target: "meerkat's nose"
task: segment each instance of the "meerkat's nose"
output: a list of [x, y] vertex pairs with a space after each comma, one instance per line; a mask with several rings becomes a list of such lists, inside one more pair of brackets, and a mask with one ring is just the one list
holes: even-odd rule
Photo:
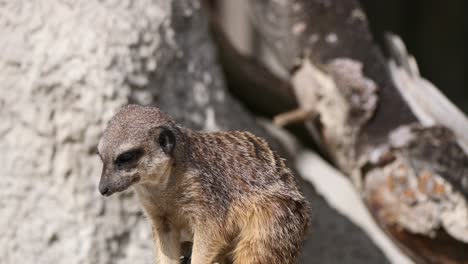
[[99, 190], [102, 195], [104, 196], [108, 196], [110, 193], [110, 189], [108, 187], [104, 186], [100, 186]]

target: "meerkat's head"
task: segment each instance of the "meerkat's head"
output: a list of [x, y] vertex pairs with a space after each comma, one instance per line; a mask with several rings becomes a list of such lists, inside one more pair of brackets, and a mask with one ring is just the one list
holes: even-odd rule
[[146, 107], [134, 105], [130, 105], [120, 110], [110, 121], [98, 145], [98, 153], [102, 160], [103, 164], [102, 174], [99, 185], [99, 190], [102, 195], [108, 196], [116, 192], [122, 191], [134, 184], [142, 184], [146, 183], [157, 184], [163, 184], [167, 182], [171, 169], [173, 161], [173, 154], [176, 142], [175, 128], [175, 124], [171, 117], [154, 107]]

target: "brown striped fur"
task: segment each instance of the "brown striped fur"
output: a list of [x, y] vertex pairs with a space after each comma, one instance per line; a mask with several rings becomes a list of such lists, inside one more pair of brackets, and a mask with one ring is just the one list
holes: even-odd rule
[[[281, 158], [270, 149], [266, 141], [248, 132], [227, 132], [205, 133], [192, 131], [177, 125], [168, 115], [153, 107], [144, 107], [131, 105], [122, 109], [110, 122], [100, 142], [98, 149], [104, 165], [99, 188], [102, 193], [107, 195], [124, 190], [130, 186], [134, 187], [145, 212], [152, 224], [158, 263], [179, 263], [181, 241], [193, 241], [192, 256], [192, 264], [221, 263], [232, 262], [238, 264], [280, 264], [296, 263], [309, 220], [307, 203], [297, 187], [294, 177]], [[117, 161], [122, 153], [137, 149], [134, 159], [122, 164]], [[174, 135], [174, 145], [160, 139], [168, 134]]]

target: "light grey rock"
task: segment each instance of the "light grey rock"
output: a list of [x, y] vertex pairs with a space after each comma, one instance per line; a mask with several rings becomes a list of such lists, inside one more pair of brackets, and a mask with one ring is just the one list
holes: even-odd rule
[[149, 227], [142, 215], [132, 194], [125, 194], [105, 200], [99, 194], [96, 187], [100, 174], [101, 164], [94, 151], [100, 134], [106, 123], [118, 108], [127, 103], [132, 87], [143, 87], [148, 83], [147, 76], [157, 68], [157, 55], [166, 39], [160, 38], [160, 31], [168, 28], [171, 17], [171, 1], [21, 1], [14, 0], [0, 3], [0, 78], [1, 82], [0, 105], [0, 168], [0, 231], [0, 263], [152, 263], [152, 248]]

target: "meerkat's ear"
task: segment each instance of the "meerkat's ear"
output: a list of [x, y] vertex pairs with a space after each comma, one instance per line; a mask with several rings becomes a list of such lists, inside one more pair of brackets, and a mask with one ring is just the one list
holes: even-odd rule
[[157, 138], [155, 138], [157, 144], [162, 148], [163, 152], [167, 154], [168, 155], [172, 155], [176, 143], [176, 139], [175, 135], [171, 129], [163, 126], [164, 127], [159, 127], [159, 132]]

